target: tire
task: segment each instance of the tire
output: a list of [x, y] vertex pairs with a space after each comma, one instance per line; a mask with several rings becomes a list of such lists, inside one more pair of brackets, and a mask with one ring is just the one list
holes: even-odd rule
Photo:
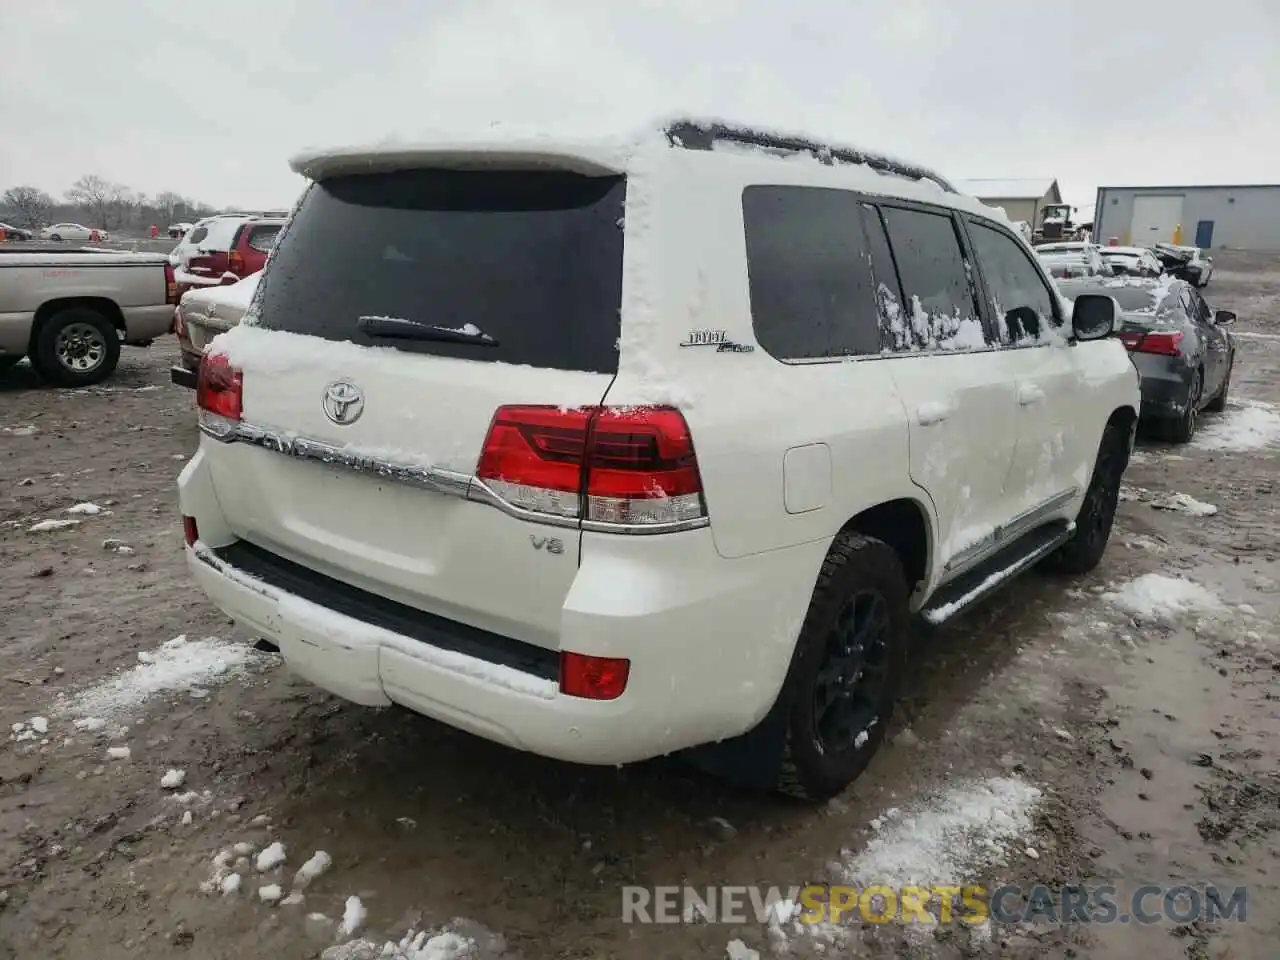
[[1228, 369], [1224, 377], [1224, 380], [1219, 392], [1204, 408], [1206, 412], [1222, 412], [1226, 408], [1231, 376], [1233, 371], [1234, 361], [1234, 355], [1232, 355], [1229, 361]]
[[1186, 444], [1194, 438], [1198, 423], [1198, 411], [1203, 385], [1203, 371], [1197, 369], [1189, 386], [1187, 403], [1181, 416], [1171, 420], [1165, 424], [1165, 438], [1174, 444]]
[[111, 374], [117, 366], [120, 353], [120, 342], [115, 328], [107, 318], [96, 311], [84, 308], [71, 308], [58, 312], [42, 324], [36, 337], [31, 362], [42, 377], [60, 386], [77, 387], [98, 383]]
[[1127, 466], [1133, 427], [1113, 420], [1105, 428], [1088, 490], [1075, 522], [1075, 532], [1067, 541], [1042, 562], [1042, 568], [1055, 573], [1079, 575], [1092, 571], [1100, 562], [1109, 540], [1119, 499], [1121, 478]]
[[[905, 669], [909, 625], [908, 586], [898, 554], [883, 541], [856, 534], [838, 536], [823, 563], [798, 641], [784, 690], [787, 720], [786, 740], [777, 789], [783, 793], [806, 800], [825, 800], [839, 793], [861, 774], [884, 740]], [[875, 635], [858, 642], [857, 629], [860, 625]]]
[[49, 238], [55, 242], [62, 242], [62, 237], [58, 234], [54, 234]]

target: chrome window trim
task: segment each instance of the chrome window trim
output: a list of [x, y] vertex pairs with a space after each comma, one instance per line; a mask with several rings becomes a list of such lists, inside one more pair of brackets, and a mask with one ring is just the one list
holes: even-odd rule
[[658, 524], [620, 524], [547, 514], [522, 508], [508, 501], [481, 480], [472, 475], [439, 467], [404, 464], [389, 459], [362, 454], [347, 447], [338, 447], [325, 442], [272, 430], [246, 422], [219, 421], [216, 426], [202, 419], [199, 426], [203, 435], [222, 444], [241, 443], [301, 460], [314, 460], [363, 474], [371, 474], [394, 482], [426, 489], [493, 507], [514, 518], [528, 522], [587, 532], [633, 535], [652, 535], [688, 531], [709, 526], [709, 516]]

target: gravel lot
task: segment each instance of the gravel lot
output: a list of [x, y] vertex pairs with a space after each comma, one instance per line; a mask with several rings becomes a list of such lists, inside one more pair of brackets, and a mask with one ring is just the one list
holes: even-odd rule
[[[119, 372], [103, 386], [72, 392], [43, 387], [24, 364], [0, 382], [0, 737], [0, 958], [274, 958], [363, 955], [333, 944], [366, 935], [373, 944], [446, 927], [474, 944], [441, 935], [403, 957], [671, 958], [732, 956], [957, 957], [1275, 958], [1280, 810], [1280, 543], [1275, 491], [1280, 440], [1280, 258], [1221, 253], [1206, 298], [1240, 313], [1237, 367], [1227, 413], [1205, 416], [1197, 442], [1180, 450], [1145, 440], [1128, 474], [1118, 527], [1101, 569], [1078, 583], [1032, 575], [920, 644], [894, 739], [844, 798], [817, 808], [731, 791], [671, 761], [621, 770], [576, 768], [508, 751], [399, 710], [372, 711], [345, 704], [294, 679], [193, 591], [183, 563], [174, 481], [196, 444], [191, 394], [167, 382], [177, 344], [125, 350]], [[827, 927], [710, 923], [623, 925], [623, 885], [796, 884], [832, 879], [871, 882], [1206, 884], [1249, 887], [1246, 923]], [[295, 871], [319, 849], [333, 860], [297, 903], [261, 903], [258, 888], [276, 883], [288, 895]], [[356, 896], [367, 916], [345, 937], [338, 923]], [[287, 860], [259, 872], [253, 859], [278, 840]], [[239, 891], [221, 892], [228, 870], [243, 876]]]

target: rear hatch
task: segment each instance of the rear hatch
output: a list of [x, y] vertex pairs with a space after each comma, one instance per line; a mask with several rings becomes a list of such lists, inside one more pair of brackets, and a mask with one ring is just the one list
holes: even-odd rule
[[233, 239], [227, 267], [230, 272], [241, 277], [247, 277], [261, 270], [284, 224], [283, 219], [273, 221], [253, 221], [243, 224]]
[[[343, 448], [345, 466], [244, 445], [212, 446], [210, 460], [220, 503], [235, 535], [301, 565], [401, 603], [540, 646], [557, 647], [561, 607], [578, 568], [579, 534], [575, 526], [548, 526], [426, 485], [387, 478], [386, 472], [446, 470], [468, 478], [475, 471], [496, 409], [505, 404], [600, 405], [617, 370], [622, 280], [624, 176], [561, 171], [418, 169], [331, 177], [312, 185], [260, 281], [255, 323], [231, 358], [243, 367], [243, 420], [282, 435]], [[557, 436], [526, 429], [523, 441], [544, 443], [543, 459], [554, 460]], [[358, 417], [336, 415], [332, 397], [351, 399], [355, 390], [362, 396]]]
[[244, 221], [236, 218], [223, 218], [209, 221], [198, 226], [187, 234], [175, 252], [179, 256], [179, 268], [199, 279], [215, 282], [229, 269], [229, 255], [236, 237]]

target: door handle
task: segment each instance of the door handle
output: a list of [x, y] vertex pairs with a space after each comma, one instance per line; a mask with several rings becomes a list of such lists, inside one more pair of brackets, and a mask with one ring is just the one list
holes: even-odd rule
[[925, 426], [937, 424], [946, 421], [952, 412], [952, 407], [946, 403], [930, 402], [921, 405], [917, 410], [917, 420], [919, 424]]
[[1044, 400], [1045, 394], [1037, 384], [1024, 384], [1019, 386], [1018, 395], [1018, 401], [1021, 406], [1029, 406]]

